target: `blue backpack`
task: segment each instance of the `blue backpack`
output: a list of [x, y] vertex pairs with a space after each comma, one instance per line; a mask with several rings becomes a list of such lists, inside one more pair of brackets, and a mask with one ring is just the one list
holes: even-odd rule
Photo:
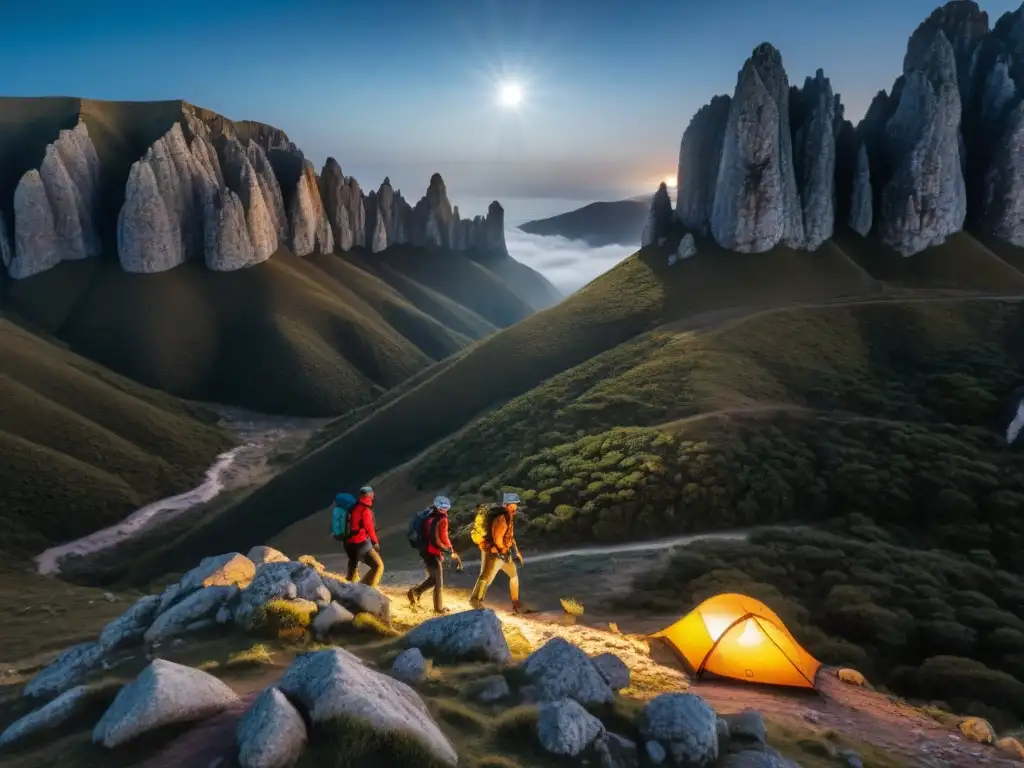
[[425, 524], [427, 519], [434, 509], [428, 508], [415, 514], [408, 525], [407, 537], [411, 547], [418, 550], [425, 550], [427, 545], [426, 528]]
[[336, 495], [334, 507], [332, 511], [332, 535], [337, 540], [343, 540], [348, 536], [349, 530], [349, 514], [352, 508], [356, 504], [356, 500], [353, 495], [346, 493], [340, 493]]

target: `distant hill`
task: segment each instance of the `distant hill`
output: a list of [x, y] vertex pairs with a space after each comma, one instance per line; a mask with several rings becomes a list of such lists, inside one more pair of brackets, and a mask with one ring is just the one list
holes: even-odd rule
[[544, 277], [507, 255], [502, 206], [493, 202], [487, 216], [464, 221], [448, 200], [441, 175], [430, 178], [428, 193], [413, 207], [386, 180], [369, 195], [330, 158], [319, 175], [282, 130], [258, 122], [234, 121], [186, 102], [115, 102], [48, 98], [0, 100], [5, 119], [0, 129], [0, 211], [8, 234], [0, 237], [0, 303], [82, 354], [142, 383], [180, 397], [298, 415], [338, 415], [368, 403], [406, 378], [480, 339], [558, 301], [562, 297]]
[[557, 236], [583, 241], [594, 247], [616, 244], [620, 245], [635, 246], [639, 243], [650, 204], [650, 197], [644, 197], [611, 202], [596, 202], [575, 210], [548, 218], [535, 220], [521, 224], [518, 228], [527, 233], [544, 236]]

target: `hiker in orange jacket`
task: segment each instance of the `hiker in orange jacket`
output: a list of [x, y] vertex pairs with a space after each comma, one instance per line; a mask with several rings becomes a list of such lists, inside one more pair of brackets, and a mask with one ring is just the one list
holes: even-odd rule
[[[347, 581], [359, 580], [372, 587], [377, 587], [384, 572], [384, 565], [379, 553], [379, 541], [375, 530], [373, 510], [374, 492], [371, 487], [365, 486], [359, 490], [357, 502], [349, 512], [348, 535], [345, 540], [344, 547], [348, 558]], [[359, 579], [358, 567], [362, 563], [371, 567], [363, 578]]]
[[446, 614], [451, 611], [444, 606], [443, 591], [443, 564], [446, 554], [455, 562], [458, 570], [462, 569], [461, 557], [455, 552], [449, 537], [449, 523], [448, 512], [451, 506], [450, 500], [444, 496], [438, 496], [422, 520], [422, 531], [423, 535], [420, 553], [427, 575], [426, 579], [408, 591], [407, 596], [413, 606], [418, 605], [420, 597], [429, 589], [433, 588], [433, 605], [435, 614]]
[[522, 567], [523, 559], [515, 539], [514, 522], [520, 501], [517, 493], [504, 493], [502, 505], [494, 507], [489, 513], [488, 533], [479, 544], [481, 551], [481, 571], [473, 590], [470, 601], [474, 608], [482, 607], [487, 590], [499, 571], [503, 572], [509, 577], [509, 587], [513, 613], [518, 614], [522, 611], [519, 596], [519, 576], [513, 557]]

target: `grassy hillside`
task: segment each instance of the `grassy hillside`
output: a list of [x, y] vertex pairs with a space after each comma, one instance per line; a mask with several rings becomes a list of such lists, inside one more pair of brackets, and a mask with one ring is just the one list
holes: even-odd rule
[[509, 289], [535, 310], [546, 309], [560, 302], [564, 296], [543, 275], [509, 256], [470, 252], [469, 256], [480, 263], [500, 278]]
[[144, 504], [194, 487], [217, 454], [231, 446], [228, 436], [213, 425], [213, 415], [137, 385], [32, 334], [6, 320], [0, 319], [0, 486], [0, 553], [8, 557], [32, 555], [52, 544], [75, 538], [112, 524]]
[[[158, 569], [185, 553], [241, 546], [239, 535], [260, 542], [293, 522], [316, 511], [342, 486], [360, 483], [412, 457], [457, 430], [482, 413], [538, 386], [541, 382], [657, 326], [674, 321], [698, 325], [725, 310], [742, 314], [752, 306], [820, 300], [873, 291], [873, 280], [832, 247], [810, 254], [783, 250], [756, 256], [720, 254], [721, 258], [697, 258], [669, 268], [665, 252], [652, 247], [628, 259], [552, 309], [541, 312], [481, 342], [456, 359], [423, 376], [420, 384], [375, 410], [341, 436], [310, 455], [226, 513], [175, 542], [151, 566]], [[246, 520], [244, 531], [237, 521]]]

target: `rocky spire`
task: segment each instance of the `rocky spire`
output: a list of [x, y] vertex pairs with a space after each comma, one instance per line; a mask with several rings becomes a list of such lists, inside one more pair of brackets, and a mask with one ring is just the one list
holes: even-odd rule
[[[504, 210], [498, 201], [492, 201], [489, 206], [487, 215], [484, 223], [483, 246], [487, 251], [508, 255], [504, 232]], [[668, 211], [669, 220], [671, 218], [671, 205], [669, 202]]]
[[850, 227], [860, 235], [866, 237], [870, 232], [873, 221], [872, 190], [868, 157], [865, 145], [861, 143], [856, 156], [856, 164], [852, 180], [852, 189], [850, 207], [847, 220]]
[[955, 75], [961, 102], [966, 114], [973, 103], [976, 86], [976, 67], [981, 47], [989, 31], [989, 17], [973, 0], [952, 0], [933, 11], [927, 19], [920, 24], [910, 38], [904, 60], [904, 72], [922, 68], [917, 62], [927, 58], [935, 33], [941, 31], [950, 44], [955, 63]]
[[261, 145], [250, 139], [246, 148], [246, 152], [249, 163], [256, 174], [265, 205], [268, 211], [277, 242], [282, 243], [287, 241], [288, 235], [288, 222], [284, 204], [283, 197], [279, 182], [266, 154]]
[[[273, 196], [273, 188], [264, 175], [257, 172], [250, 159], [252, 155], [264, 166], [276, 183], [276, 178], [261, 148], [250, 141], [250, 147], [256, 147], [251, 154], [235, 136], [225, 138], [222, 144], [224, 174], [227, 188], [233, 192], [241, 202], [244, 210], [249, 242], [257, 262], [266, 260], [277, 250], [279, 225], [274, 210], [274, 202], [268, 203], [263, 189], [268, 188], [268, 194]], [[225, 203], [217, 211], [233, 205], [225, 195]], [[236, 248], [235, 253], [245, 252]], [[246, 265], [253, 263], [251, 258]], [[216, 213], [219, 219], [222, 214]]]
[[378, 253], [384, 250], [388, 247], [387, 232], [384, 218], [378, 210], [374, 217], [375, 223], [371, 241], [371, 252]]
[[896, 110], [886, 125], [887, 148], [894, 165], [893, 175], [883, 189], [880, 210], [879, 232], [882, 240], [903, 255], [908, 256], [945, 241], [949, 236], [962, 228], [966, 215], [966, 193], [959, 148], [960, 98], [956, 80], [956, 64], [952, 48], [943, 31], [936, 31], [927, 49], [922, 48], [920, 40], [906, 58], [905, 80]]
[[792, 126], [795, 132], [793, 143], [794, 166], [801, 201], [804, 238], [803, 248], [810, 251], [816, 250], [832, 236], [835, 218], [835, 172], [836, 160], [835, 117], [836, 101], [829, 81], [820, 68], [814, 78], [807, 78], [802, 90], [794, 89], [792, 111], [795, 118]]
[[677, 181], [677, 197], [676, 216], [684, 227], [702, 234], [708, 234], [713, 207], [716, 184], [731, 101], [729, 96], [721, 95], [715, 97], [695, 114], [683, 135], [680, 147]]
[[[788, 229], [787, 193], [784, 187], [782, 166], [787, 163], [792, 170], [792, 156], [780, 142], [780, 110], [777, 100], [762, 80], [755, 57], [772, 59], [767, 53], [760, 53], [765, 46], [760, 46], [742, 67], [730, 107], [714, 199], [710, 228], [715, 241], [722, 247], [739, 252], [756, 253], [768, 251], [780, 242]], [[786, 108], [788, 130], [788, 102]]]
[[453, 213], [447, 194], [445, 184], [440, 174], [434, 173], [431, 177], [427, 192], [413, 209], [413, 243], [429, 247], [447, 247], [449, 243]]
[[261, 256], [251, 242], [250, 235], [251, 229], [242, 199], [228, 188], [224, 187], [213, 190], [209, 203], [209, 209], [206, 213], [207, 225], [205, 235], [205, 260], [208, 267], [216, 271], [232, 271], [256, 264], [266, 259], [266, 256]]
[[982, 226], [986, 232], [1014, 245], [1024, 246], [1024, 102], [1019, 102], [1007, 118], [1005, 130], [992, 154], [992, 160], [984, 181], [984, 193]]
[[22, 279], [52, 268], [61, 262], [61, 242], [56, 227], [53, 212], [39, 170], [29, 170], [22, 176], [15, 190], [13, 203], [15, 227], [14, 238], [14, 256], [9, 265], [9, 273], [12, 278]]
[[332, 157], [328, 157], [320, 174], [320, 185], [321, 195], [336, 247], [346, 251], [352, 249], [356, 243], [352, 225], [352, 213], [348, 208], [349, 192], [340, 164]]
[[298, 180], [289, 211], [289, 217], [291, 229], [291, 247], [296, 256], [304, 256], [314, 252], [331, 253], [334, 249], [333, 232], [320, 196], [319, 187], [315, 172], [311, 163], [304, 161], [302, 172]]
[[149, 273], [166, 271], [182, 263], [183, 255], [179, 230], [170, 220], [164, 198], [160, 191], [152, 164], [145, 158], [132, 165], [126, 185], [125, 201], [118, 216], [118, 251], [122, 268], [129, 272]]
[[672, 226], [673, 215], [671, 201], [665, 183], [661, 183], [658, 189], [652, 198], [651, 205], [642, 235], [641, 246], [645, 247], [656, 243], [669, 235]]

